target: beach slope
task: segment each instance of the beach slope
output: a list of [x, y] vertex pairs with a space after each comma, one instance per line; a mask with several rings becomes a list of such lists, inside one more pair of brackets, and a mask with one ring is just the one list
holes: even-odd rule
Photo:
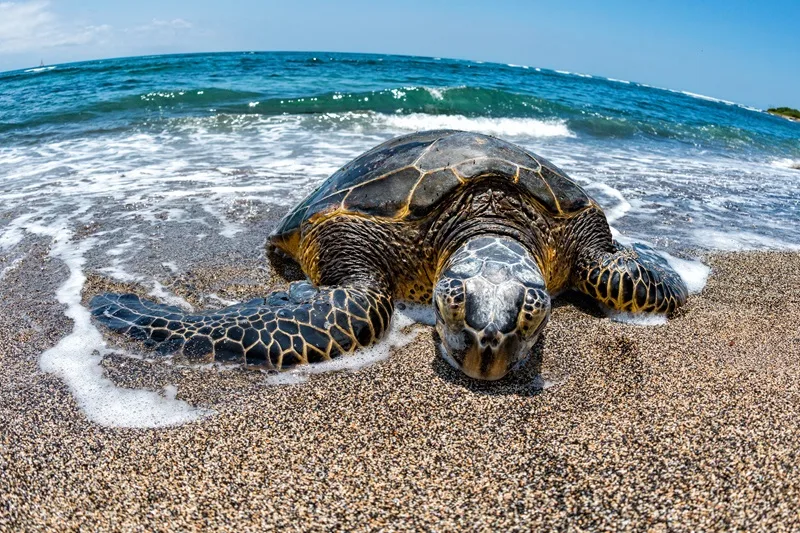
[[[116, 356], [104, 360], [105, 373], [120, 386], [159, 388], [176, 385], [179, 398], [217, 412], [209, 418], [182, 426], [158, 429], [107, 428], [88, 421], [58, 377], [40, 372], [37, 358], [72, 328], [53, 294], [66, 275], [58, 260], [45, 260], [45, 248], [31, 255], [4, 280], [0, 339], [0, 530], [189, 530], [439, 530], [791, 530], [800, 527], [800, 483], [798, 453], [800, 435], [800, 254], [759, 252], [712, 255], [704, 258], [714, 271], [703, 293], [692, 298], [682, 314], [663, 326], [644, 327], [613, 323], [573, 296], [560, 300], [538, 350], [540, 361], [514, 379], [489, 385], [467, 380], [436, 357], [431, 327], [384, 361], [361, 370], [312, 376], [306, 383], [270, 386], [263, 374], [241, 370], [195, 369]], [[234, 283], [233, 275], [217, 269], [216, 283]]]

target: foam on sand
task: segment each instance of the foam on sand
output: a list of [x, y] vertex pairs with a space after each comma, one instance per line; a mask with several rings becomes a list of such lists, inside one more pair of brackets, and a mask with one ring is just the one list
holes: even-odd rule
[[667, 324], [668, 320], [666, 316], [662, 314], [649, 314], [625, 312], [605, 307], [604, 306], [604, 311], [611, 321], [638, 326], [657, 326]]
[[698, 260], [683, 259], [672, 255], [664, 251], [655, 251], [665, 259], [670, 266], [682, 279], [686, 285], [690, 295], [700, 293], [707, 283], [711, 270], [709, 267]]
[[66, 383], [79, 407], [91, 421], [105, 426], [149, 428], [177, 425], [195, 421], [211, 415], [213, 411], [196, 408], [183, 401], [175, 399], [176, 389], [165, 390], [163, 395], [150, 390], [119, 388], [107, 378], [100, 363], [105, 355], [110, 352], [100, 332], [91, 322], [89, 310], [81, 305], [81, 291], [86, 279], [82, 268], [85, 262], [85, 253], [100, 242], [94, 236], [75, 243], [70, 240], [73, 235], [66, 229], [44, 231], [55, 238], [50, 255], [63, 261], [69, 270], [69, 276], [56, 293], [57, 300], [67, 306], [65, 313], [74, 323], [72, 332], [60, 340], [58, 344], [41, 354], [39, 363], [42, 370], [57, 375]]
[[16, 258], [11, 261], [7, 266], [3, 267], [0, 271], [0, 280], [2, 280], [8, 273], [14, 271], [21, 262], [25, 257], [24, 255]]

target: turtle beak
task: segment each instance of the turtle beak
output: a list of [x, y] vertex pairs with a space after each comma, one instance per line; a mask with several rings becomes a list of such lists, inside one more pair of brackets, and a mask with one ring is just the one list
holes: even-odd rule
[[494, 324], [490, 324], [480, 332], [476, 332], [470, 328], [465, 328], [458, 334], [447, 333], [443, 327], [437, 328], [443, 341], [442, 347], [442, 354], [449, 363], [471, 378], [479, 380], [492, 381], [498, 380], [504, 377], [514, 368], [526, 360], [531, 347], [535, 341], [536, 336], [523, 343], [517, 333], [502, 334]]
[[471, 351], [467, 356], [462, 370], [466, 375], [474, 379], [490, 381], [498, 380], [506, 376], [512, 367], [508, 363], [508, 358], [497, 351], [487, 348], [483, 351], [475, 350]]
[[493, 381], [503, 378], [519, 360], [520, 341], [517, 334], [503, 335], [494, 324], [490, 324], [476, 336], [474, 341], [465, 354], [462, 370], [466, 375], [475, 379]]

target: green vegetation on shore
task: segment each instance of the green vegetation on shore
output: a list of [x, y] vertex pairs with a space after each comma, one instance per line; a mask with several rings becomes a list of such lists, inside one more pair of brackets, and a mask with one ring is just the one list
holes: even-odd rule
[[767, 112], [776, 115], [781, 116], [795, 120], [800, 120], [800, 111], [792, 108], [784, 107], [780, 107], [778, 108], [771, 108], [767, 110]]

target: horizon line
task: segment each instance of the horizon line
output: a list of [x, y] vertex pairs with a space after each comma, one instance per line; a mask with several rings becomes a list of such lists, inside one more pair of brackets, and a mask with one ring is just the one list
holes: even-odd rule
[[106, 61], [116, 61], [132, 59], [164, 57], [178, 57], [208, 55], [241, 54], [329, 54], [398, 57], [427, 59], [437, 61], [459, 61], [471, 63], [478, 65], [497, 65], [502, 67], [532, 69], [536, 71], [546, 70], [559, 75], [574, 76], [624, 83], [631, 83], [641, 87], [681, 94], [691, 98], [700, 99], [726, 104], [757, 112], [768, 114], [767, 109], [781, 106], [777, 105], [763, 109], [757, 108], [733, 101], [680, 89], [674, 89], [667, 87], [660, 87], [632, 80], [623, 80], [596, 74], [555, 69], [551, 67], [540, 67], [528, 65], [505, 63], [497, 61], [489, 61], [450, 57], [392, 53], [339, 51], [331, 50], [228, 50], [226, 51], [213, 51], [179, 52], [130, 56], [124, 56], [102, 57], [84, 60], [34, 66], [2, 71], [0, 71], [0, 77], [15, 73], [32, 73], [38, 69], [44, 69], [53, 70], [57, 68]]

